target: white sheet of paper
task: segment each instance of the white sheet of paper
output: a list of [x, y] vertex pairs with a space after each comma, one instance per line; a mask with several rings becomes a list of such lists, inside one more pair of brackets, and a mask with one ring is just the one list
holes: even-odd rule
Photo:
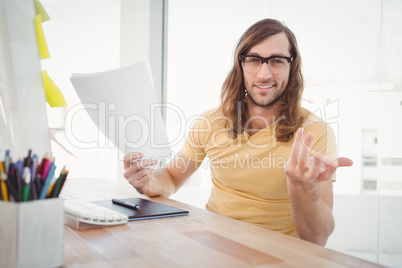
[[171, 151], [160, 109], [153, 86], [151, 75], [148, 66], [143, 62], [104, 72], [87, 74], [73, 74], [70, 79], [81, 101], [90, 117], [104, 135], [124, 154], [132, 152], [142, 152], [144, 156], [151, 157], [158, 160], [167, 160], [170, 156]]

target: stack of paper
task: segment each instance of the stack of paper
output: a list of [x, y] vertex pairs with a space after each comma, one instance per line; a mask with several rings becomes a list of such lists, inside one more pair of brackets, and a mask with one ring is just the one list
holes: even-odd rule
[[124, 154], [131, 152], [142, 152], [145, 156], [154, 158], [158, 160], [165, 160], [170, 157], [171, 152], [163, 120], [160, 111], [161, 106], [157, 101], [150, 72], [145, 63], [140, 63], [105, 72], [88, 74], [75, 74], [70, 77], [71, 81], [81, 101], [92, 120], [103, 134]]

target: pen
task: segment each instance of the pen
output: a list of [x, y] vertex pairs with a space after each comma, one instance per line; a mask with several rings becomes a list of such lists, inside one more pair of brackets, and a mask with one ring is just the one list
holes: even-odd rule
[[63, 179], [64, 176], [66, 176], [66, 170], [67, 172], [65, 165], [60, 173], [59, 177], [56, 181], [50, 195], [50, 197], [57, 197], [59, 192], [60, 192], [61, 186]]
[[28, 201], [29, 197], [30, 188], [31, 174], [31, 169], [28, 167], [24, 167], [23, 179], [24, 181], [23, 190], [22, 201]]
[[1, 184], [1, 188], [3, 199], [3, 200], [7, 202], [8, 200], [8, 196], [7, 187], [5, 182], [7, 178], [7, 176], [5, 172], [4, 174], [3, 168], [3, 164], [4, 163], [0, 162], [0, 176]]
[[30, 190], [29, 200], [36, 200], [38, 196], [37, 195], [36, 187], [35, 183], [37, 171], [37, 167], [38, 159], [36, 154], [34, 154], [32, 160], [31, 173]]
[[51, 183], [56, 167], [53, 162], [51, 162], [49, 170], [47, 174], [47, 176], [45, 180], [45, 183], [41, 190], [39, 197], [39, 199], [45, 199]]
[[42, 159], [40, 163], [37, 168], [37, 170], [36, 177], [40, 178], [43, 182], [46, 178], [47, 171], [50, 166], [49, 165], [50, 163], [47, 152]]
[[22, 199], [22, 194], [23, 190], [22, 183], [23, 169], [23, 165], [22, 161], [18, 160], [15, 164], [15, 175], [14, 177], [16, 185], [16, 194], [17, 194], [16, 198], [17, 200], [15, 201], [21, 201]]
[[57, 181], [60, 177], [61, 176], [57, 177], [55, 175], [52, 179], [51, 183], [50, 185], [46, 196], [48, 197], [52, 197], [51, 195], [55, 186], [55, 185]]
[[22, 191], [23, 191], [22, 196], [22, 201], [28, 201], [29, 197], [31, 177], [31, 171], [32, 161], [31, 154], [31, 150], [29, 150], [28, 155], [24, 160], [23, 177], [22, 175], [23, 183], [24, 183]]
[[9, 170], [10, 158], [10, 150], [6, 150], [5, 159], [4, 168], [3, 168], [6, 174], [8, 174]]
[[10, 197], [11, 197], [15, 198], [13, 200], [18, 202], [19, 201], [20, 201], [18, 193], [16, 189], [16, 185], [14, 184], [12, 180], [15, 180], [17, 171], [16, 167], [12, 162], [10, 165], [9, 173], [8, 175], [4, 173], [2, 174], [5, 174], [4, 179], [6, 186], [8, 194], [9, 200], [11, 200]]
[[42, 190], [44, 182], [45, 181], [40, 178], [40, 177], [36, 177], [35, 181], [34, 186], [36, 190], [37, 195], [36, 199], [39, 199], [39, 196]]
[[43, 180], [45, 180], [46, 179], [49, 172], [50, 166], [51, 168], [51, 164], [52, 162], [47, 158], [45, 158], [43, 163], [42, 169], [40, 174]]
[[60, 194], [65, 182], [69, 172], [70, 171], [66, 170], [63, 175], [60, 186], [57, 193], [56, 192], [56, 196], [57, 198]]
[[115, 204], [129, 208], [136, 210], [139, 210], [140, 206], [137, 204], [130, 202], [129, 202], [122, 200], [113, 198], [112, 201]]

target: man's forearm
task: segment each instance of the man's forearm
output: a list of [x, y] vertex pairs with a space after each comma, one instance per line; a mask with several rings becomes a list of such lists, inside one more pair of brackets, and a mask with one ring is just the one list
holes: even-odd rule
[[318, 183], [314, 183], [292, 182], [288, 177], [288, 191], [290, 198], [292, 210], [292, 216], [295, 226], [300, 238], [324, 246], [326, 243], [328, 238], [334, 229], [334, 220], [331, 209], [321, 199]]

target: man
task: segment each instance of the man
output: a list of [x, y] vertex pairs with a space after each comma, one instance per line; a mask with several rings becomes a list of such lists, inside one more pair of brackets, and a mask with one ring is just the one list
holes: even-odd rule
[[266, 19], [256, 23], [247, 30], [240, 39], [235, 52], [234, 65], [222, 87], [220, 107], [206, 112], [194, 124], [183, 148], [170, 162], [167, 166], [154, 172], [145, 167], [156, 164], [155, 160], [144, 159], [134, 162], [144, 156], [140, 153], [134, 153], [126, 156], [124, 161], [125, 177], [138, 192], [151, 196], [169, 196], [179, 189], [187, 179], [201, 164], [205, 157], [209, 158], [213, 185], [210, 198], [206, 206], [208, 210], [319, 244], [325, 245], [334, 228], [334, 221], [332, 213], [333, 201], [332, 181], [337, 167], [352, 165], [352, 160], [345, 158], [336, 158], [337, 154], [334, 134], [330, 127], [308, 111], [301, 107], [301, 99], [303, 92], [303, 77], [301, 73], [301, 60], [295, 36], [286, 26], [276, 20]]

